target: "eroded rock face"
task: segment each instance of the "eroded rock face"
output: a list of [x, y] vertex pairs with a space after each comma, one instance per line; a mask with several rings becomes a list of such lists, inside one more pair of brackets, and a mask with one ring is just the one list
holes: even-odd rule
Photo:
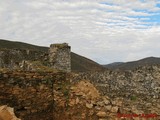
[[18, 118], [17, 118], [14, 113], [14, 109], [5, 105], [1, 106], [0, 107], [0, 120], [22, 120]]

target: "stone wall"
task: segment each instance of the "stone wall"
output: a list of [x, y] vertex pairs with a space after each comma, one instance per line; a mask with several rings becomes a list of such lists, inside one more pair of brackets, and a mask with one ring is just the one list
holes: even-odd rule
[[131, 71], [115, 71], [107, 70], [103, 72], [92, 72], [80, 73], [72, 76], [72, 80], [74, 81], [86, 79], [86, 80], [90, 80], [101, 92], [102, 94], [107, 95], [111, 97], [119, 96], [123, 97], [130, 98], [133, 96], [139, 97], [145, 100], [151, 100], [156, 99], [158, 104], [160, 104], [160, 99], [159, 101], [160, 95], [160, 66], [144, 66]]
[[28, 50], [16, 49], [0, 49], [0, 68], [3, 68], [16, 69], [20, 68], [24, 61], [37, 61], [35, 60], [43, 61], [47, 60], [48, 56], [47, 57], [47, 53], [39, 51]]
[[66, 72], [70, 72], [71, 70], [71, 58], [70, 51], [71, 53], [70, 46], [67, 45], [69, 44], [64, 43], [62, 44], [51, 44], [50, 48], [49, 53], [47, 53], [40, 51], [27, 50], [17, 49], [0, 49], [0, 68], [8, 68], [12, 70], [18, 69], [27, 70], [33, 70], [29, 68], [33, 68], [32, 66], [32, 62], [35, 61], [39, 61], [45, 66], [50, 67], [54, 69], [61, 70]]
[[39, 119], [40, 120], [52, 120], [53, 118], [53, 88], [54, 90], [53, 85], [55, 81], [65, 80], [66, 74], [61, 72], [55, 72], [57, 73], [49, 72], [35, 72], [11, 71], [0, 71], [0, 105], [7, 105], [14, 108], [16, 116], [22, 119], [23, 120], [34, 120], [34, 117]]
[[50, 47], [49, 57], [49, 61], [51, 66], [52, 67], [56, 69], [61, 70], [66, 72], [70, 72], [71, 70], [71, 61], [70, 50], [70, 46], [67, 46], [69, 45], [65, 43], [63, 44], [52, 44]]

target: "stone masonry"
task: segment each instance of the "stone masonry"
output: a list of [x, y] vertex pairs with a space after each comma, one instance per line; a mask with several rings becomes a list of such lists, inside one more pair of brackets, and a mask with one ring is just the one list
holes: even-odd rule
[[53, 120], [53, 98], [54, 100], [53, 91], [53, 85], [55, 81], [65, 80], [66, 74], [63, 72], [43, 72], [23, 71], [0, 71], [0, 106], [3, 105], [7, 105], [14, 108], [15, 113], [17, 117], [23, 120], [38, 120], [33, 117], [39, 118], [37, 119], [39, 120]]
[[39, 60], [40, 61], [44, 61], [45, 58], [46, 60], [45, 55], [46, 53], [47, 55], [47, 53], [39, 51], [30, 50], [24, 49], [0, 49], [0, 68], [8, 68], [12, 70], [19, 69], [21, 65], [19, 65], [23, 63], [23, 61], [35, 61]]
[[[70, 49], [71, 47], [66, 43], [62, 43], [64, 44], [51, 44], [49, 50], [49, 52], [35, 51], [17, 49], [0, 49], [0, 68], [8, 68], [12, 70], [24, 68], [25, 65], [23, 64], [26, 63], [31, 63], [35, 61], [39, 61], [44, 65], [48, 67], [50, 67], [54, 69], [61, 70], [65, 72], [70, 72], [71, 70], [71, 54], [70, 56], [71, 51]], [[27, 69], [22, 69], [25, 70], [29, 70]], [[25, 67], [25, 68], [29, 68], [27, 67]]]
[[56, 69], [61, 70], [66, 72], [70, 72], [71, 70], [71, 61], [70, 50], [71, 52], [70, 47], [71, 49], [70, 45], [69, 47], [67, 43], [62, 43], [64, 44], [52, 44], [50, 45], [49, 56], [49, 60], [51, 67], [52, 67]]

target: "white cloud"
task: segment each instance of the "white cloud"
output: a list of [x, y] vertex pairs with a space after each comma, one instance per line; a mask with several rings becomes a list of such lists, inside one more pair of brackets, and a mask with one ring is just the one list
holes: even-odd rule
[[151, 16], [159, 13], [159, 9], [156, 5], [158, 2], [158, 0], [145, 0], [142, 2], [139, 0], [107, 0], [107, 4], [104, 0], [40, 0], [29, 0], [25, 1], [17, 0], [0, 0], [0, 38], [13, 40], [17, 40], [30, 43], [41, 45], [45, 45], [49, 46], [49, 44], [57, 42], [68, 42], [72, 47], [72, 51], [93, 59], [98, 61], [96, 62], [107, 63], [117, 61], [124, 61], [133, 60], [153, 55], [158, 56], [159, 51], [158, 48], [160, 47], [159, 43], [160, 33], [160, 26], [155, 26], [154, 23], [144, 22], [147, 21], [151, 21]]

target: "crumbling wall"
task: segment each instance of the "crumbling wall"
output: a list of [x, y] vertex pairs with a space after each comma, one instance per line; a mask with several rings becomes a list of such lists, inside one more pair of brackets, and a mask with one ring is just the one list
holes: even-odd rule
[[39, 118], [39, 120], [52, 120], [53, 118], [53, 103], [54, 99], [53, 92], [53, 85], [55, 81], [65, 80], [65, 73], [61, 72], [55, 72], [57, 73], [49, 72], [32, 72], [14, 71], [0, 71], [0, 105], [7, 105], [14, 108], [16, 116], [22, 119], [23, 120], [34, 120], [34, 115], [35, 116], [37, 116], [35, 118]]
[[146, 66], [140, 67], [130, 71], [116, 71], [108, 70], [101, 72], [89, 72], [79, 73], [75, 75], [73, 73], [72, 80], [75, 81], [84, 79], [89, 80], [100, 90], [102, 94], [107, 95], [111, 96], [109, 97], [119, 96], [129, 98], [133, 96], [141, 97], [143, 99], [151, 100], [152, 98], [157, 99], [159, 99], [160, 97], [160, 74], [159, 76], [160, 70], [160, 66], [156, 65], [154, 66]]
[[8, 68], [13, 70], [14, 69], [31, 70], [26, 68], [30, 68], [32, 67], [28, 64], [31, 63], [33, 61], [39, 61], [45, 66], [46, 66], [59, 70], [61, 70], [66, 72], [70, 72], [71, 70], [71, 57], [70, 52], [71, 52], [70, 48], [72, 48], [65, 43], [61, 44], [51, 44], [50, 46], [49, 53], [47, 53], [40, 51], [27, 50], [17, 49], [0, 49], [0, 68]]
[[71, 61], [70, 50], [70, 46], [67, 45], [69, 44], [64, 43], [62, 44], [51, 44], [49, 52], [49, 61], [52, 68], [53, 66], [53, 68], [67, 72], [70, 72], [71, 70]]
[[4, 49], [2, 50], [0, 50], [0, 67], [3, 68], [13, 68], [17, 67], [18, 63], [23, 59], [24, 59], [22, 53], [18, 50], [16, 50], [12, 49], [14, 50]]
[[13, 70], [14, 69], [20, 69], [22, 68], [23, 70], [24, 66], [24, 62], [27, 61], [37, 61], [35, 60], [43, 62], [48, 60], [48, 53], [43, 52], [39, 51], [28, 50], [16, 49], [0, 49], [0, 68], [8, 68]]

